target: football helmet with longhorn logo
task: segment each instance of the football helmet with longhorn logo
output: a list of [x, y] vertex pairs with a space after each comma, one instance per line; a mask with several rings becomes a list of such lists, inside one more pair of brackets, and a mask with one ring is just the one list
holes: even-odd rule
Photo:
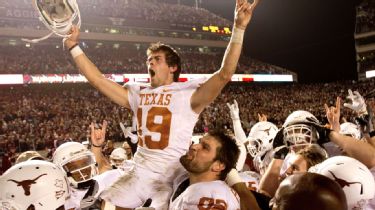
[[375, 183], [374, 178], [372, 174], [368, 168], [363, 164], [357, 160], [350, 157], [344, 156], [336, 156], [328, 159], [321, 163], [311, 168], [309, 171], [321, 174], [326, 176], [337, 182], [342, 188], [345, 193], [347, 199], [348, 205], [348, 209], [363, 209], [363, 207], [369, 200], [374, 198], [375, 192]]
[[272, 144], [273, 140], [278, 130], [277, 126], [270, 122], [264, 121], [255, 124], [251, 129], [248, 137], [249, 143], [247, 147], [249, 153], [253, 158], [257, 155], [261, 156], [263, 155], [272, 148], [273, 142]]
[[98, 174], [95, 158], [93, 153], [86, 148], [83, 144], [76, 142], [66, 142], [58, 147], [54, 153], [53, 158], [53, 162], [65, 173], [68, 178], [69, 183], [75, 188], [82, 189], [90, 187], [92, 183], [92, 178]]
[[0, 178], [0, 209], [16, 209], [24, 210], [28, 209], [41, 210], [54, 210], [59, 208], [64, 205], [64, 204], [69, 197], [68, 181], [62, 171], [54, 164], [46, 161], [38, 160], [30, 160], [15, 165], [6, 171]]

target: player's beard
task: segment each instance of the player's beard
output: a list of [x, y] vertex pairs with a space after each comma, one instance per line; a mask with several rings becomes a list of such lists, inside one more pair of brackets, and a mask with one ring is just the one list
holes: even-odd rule
[[211, 161], [198, 164], [198, 162], [197, 161], [193, 161], [195, 160], [194, 157], [191, 158], [190, 159], [188, 154], [186, 154], [182, 156], [181, 155], [180, 162], [187, 171], [191, 173], [197, 174], [205, 172], [209, 170], [210, 170], [211, 166], [212, 165], [214, 161]]

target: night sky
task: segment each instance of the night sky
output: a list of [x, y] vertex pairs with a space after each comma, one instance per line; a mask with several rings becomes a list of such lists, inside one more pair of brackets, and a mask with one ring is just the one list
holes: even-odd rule
[[[244, 45], [244, 53], [251, 57], [295, 71], [298, 75], [299, 82], [307, 83], [312, 82], [325, 82], [341, 80], [357, 80], [355, 54], [354, 32], [355, 26], [355, 9], [356, 1], [350, 0], [263, 0], [259, 5], [247, 30]], [[233, 19], [233, 11], [236, 0], [202, 0], [202, 6], [231, 20]]]

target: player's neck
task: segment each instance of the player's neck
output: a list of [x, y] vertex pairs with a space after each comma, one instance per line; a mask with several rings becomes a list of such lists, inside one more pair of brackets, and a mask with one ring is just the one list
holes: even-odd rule
[[201, 182], [207, 182], [214, 181], [218, 180], [218, 179], [217, 175], [216, 175], [211, 172], [206, 172], [204, 173], [197, 174], [189, 173], [189, 175], [190, 185]]

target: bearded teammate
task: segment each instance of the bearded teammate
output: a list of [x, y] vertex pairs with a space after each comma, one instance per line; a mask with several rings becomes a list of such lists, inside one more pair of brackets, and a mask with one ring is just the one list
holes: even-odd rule
[[152, 45], [147, 51], [147, 64], [151, 83], [148, 85], [128, 84], [123, 87], [116, 83], [103, 77], [99, 70], [86, 56], [78, 46], [78, 40], [79, 32], [77, 27], [73, 27], [71, 37], [64, 42], [69, 49], [76, 64], [91, 84], [116, 103], [132, 110], [137, 118], [139, 142], [138, 150], [134, 157], [135, 169], [124, 176], [103, 193], [101, 197], [117, 206], [132, 208], [139, 206], [149, 198], [153, 199], [152, 206], [159, 209], [166, 208], [171, 189], [171, 180], [180, 166], [178, 159], [188, 150], [193, 129], [199, 115], [207, 105], [215, 99], [223, 88], [230, 80], [235, 71], [241, 51], [244, 32], [251, 18], [254, 9], [260, 0], [256, 0], [252, 5], [245, 0], [237, 0], [236, 3], [234, 24], [232, 36], [224, 56], [221, 69], [205, 81], [201, 80], [182, 83], [177, 83], [181, 68], [180, 58], [175, 50], [168, 46], [160, 43]]
[[200, 139], [198, 144], [193, 144], [185, 155], [181, 156], [180, 161], [181, 163], [188, 173], [182, 174], [175, 179], [173, 184], [174, 192], [170, 200], [169, 210], [173, 210], [190, 209], [188, 210], [201, 209], [229, 209], [231, 210], [240, 209], [239, 200], [238, 196], [223, 180], [227, 177], [227, 173], [233, 168], [235, 167], [239, 156], [239, 150], [235, 142], [235, 140], [221, 131], [211, 131]]

